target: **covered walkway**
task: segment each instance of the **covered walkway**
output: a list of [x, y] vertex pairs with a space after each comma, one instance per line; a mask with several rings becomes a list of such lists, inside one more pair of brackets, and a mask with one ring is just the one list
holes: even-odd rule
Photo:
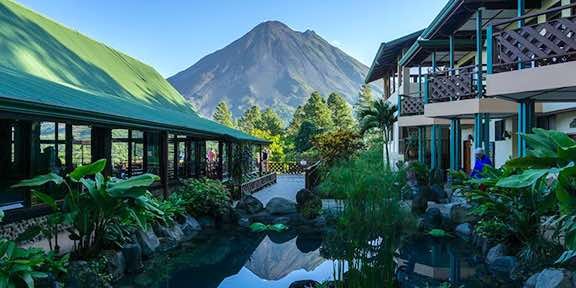
[[296, 201], [296, 195], [299, 190], [305, 187], [305, 178], [303, 174], [291, 175], [285, 174], [287, 175], [279, 175], [277, 178], [277, 183], [264, 188], [260, 191], [253, 194], [253, 196], [260, 200], [265, 206], [271, 198], [278, 197], [284, 198], [292, 201]]

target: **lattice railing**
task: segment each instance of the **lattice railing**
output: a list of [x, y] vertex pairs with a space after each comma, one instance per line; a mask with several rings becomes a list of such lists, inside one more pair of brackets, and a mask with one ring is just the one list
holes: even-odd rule
[[275, 172], [281, 174], [303, 174], [305, 171], [305, 167], [303, 167], [300, 163], [296, 162], [269, 162], [268, 165], [268, 171], [271, 172]]
[[[537, 24], [525, 26], [517, 29], [499, 31], [494, 34], [494, 72], [499, 72], [515, 70], [521, 65], [525, 68], [544, 66], [558, 63], [562, 63], [576, 60], [576, 17], [556, 19]], [[522, 18], [534, 17], [539, 15], [528, 15]], [[557, 13], [557, 9], [548, 11]], [[547, 11], [538, 14], [546, 15]]]
[[424, 112], [424, 105], [422, 97], [418, 96], [413, 96], [403, 95], [401, 99], [401, 106], [400, 104], [401, 109], [400, 114], [401, 112], [401, 116], [422, 115]]
[[429, 92], [428, 99], [429, 103], [454, 101], [473, 98], [477, 96], [477, 85], [476, 66], [467, 66], [454, 69], [450, 69], [440, 72], [434, 74], [430, 74], [428, 84], [429, 82]]

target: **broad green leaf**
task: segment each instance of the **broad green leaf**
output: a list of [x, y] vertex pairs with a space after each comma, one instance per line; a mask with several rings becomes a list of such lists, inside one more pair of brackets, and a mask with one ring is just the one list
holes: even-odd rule
[[65, 180], [60, 176], [54, 173], [47, 173], [49, 174], [40, 175], [30, 179], [23, 180], [16, 184], [11, 186], [12, 188], [25, 187], [35, 187], [43, 185], [50, 182], [54, 183], [58, 185], [62, 184]]
[[34, 288], [34, 281], [32, 275], [28, 272], [24, 272], [26, 273], [22, 273], [19, 275], [21, 279], [25, 282], [28, 288]]
[[521, 134], [520, 137], [524, 137], [529, 148], [528, 155], [531, 156], [546, 158], [555, 158], [557, 151], [557, 144], [545, 133], [537, 129], [534, 129], [532, 134]]
[[568, 147], [559, 147], [558, 152], [558, 157], [566, 161], [576, 161], [576, 145]]
[[156, 181], [160, 180], [160, 177], [153, 174], [143, 174], [136, 176], [132, 177], [125, 180], [120, 180], [113, 182], [112, 181], [108, 183], [108, 192], [112, 195], [121, 195], [123, 192], [135, 187], [148, 187]]
[[440, 238], [451, 237], [451, 236], [449, 233], [442, 229], [433, 229], [428, 232], [428, 234], [431, 236], [436, 238]]
[[5, 217], [4, 211], [2, 210], [0, 210], [0, 222], [2, 222], [4, 217]]
[[270, 225], [267, 227], [268, 229], [273, 231], [280, 232], [288, 229], [288, 227], [286, 225], [279, 223], [278, 224]]
[[569, 137], [566, 133], [558, 131], [552, 130], [546, 130], [539, 128], [535, 128], [534, 131], [539, 131], [540, 129], [540, 132], [545, 133], [560, 147], [568, 147], [576, 145], [576, 141]]
[[267, 229], [267, 225], [262, 223], [256, 222], [254, 223], [252, 223], [249, 227], [252, 232], [257, 232], [255, 233], [266, 231]]
[[19, 234], [16, 240], [18, 242], [28, 241], [31, 240], [37, 236], [42, 232], [42, 227], [38, 225], [33, 225], [24, 231], [23, 233]]
[[576, 250], [568, 250], [564, 252], [563, 253], [554, 263], [556, 265], [570, 264], [568, 262], [574, 261], [576, 258]]
[[531, 186], [535, 184], [538, 180], [549, 172], [549, 169], [529, 169], [520, 174], [514, 175], [501, 179], [497, 182], [497, 186], [507, 188], [522, 188]]
[[58, 207], [54, 198], [47, 194], [39, 191], [34, 190], [32, 193], [35, 198], [36, 198], [42, 203], [48, 206], [53, 210], [58, 210]]
[[106, 159], [101, 159], [93, 163], [86, 165], [82, 165], [73, 170], [69, 175], [70, 179], [71, 179], [76, 182], [80, 180], [82, 178], [89, 175], [94, 175], [99, 172], [103, 171], [106, 166]]
[[518, 168], [522, 169], [531, 168], [545, 168], [557, 166], [558, 160], [557, 158], [548, 158], [529, 156], [524, 157], [516, 158], [507, 161], [505, 165], [509, 168]]

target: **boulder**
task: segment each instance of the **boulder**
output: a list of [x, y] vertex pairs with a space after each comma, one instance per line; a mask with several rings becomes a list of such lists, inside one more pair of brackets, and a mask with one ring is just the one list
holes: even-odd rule
[[318, 233], [309, 233], [305, 234], [299, 234], [296, 240], [296, 245], [299, 251], [303, 253], [309, 253], [317, 250], [321, 247], [322, 243], [322, 235]]
[[507, 252], [507, 247], [503, 244], [498, 244], [488, 250], [486, 257], [486, 263], [490, 265], [496, 259], [503, 256], [506, 256]]
[[193, 235], [197, 232], [202, 230], [202, 228], [199, 222], [193, 217], [189, 215], [186, 215], [184, 219], [183, 223], [180, 224], [180, 228], [181, 230], [186, 236]]
[[427, 210], [428, 206], [428, 202], [427, 189], [426, 189], [422, 187], [415, 186], [411, 186], [412, 194], [412, 212], [419, 214], [423, 213]]
[[127, 244], [122, 247], [121, 251], [124, 257], [126, 266], [125, 273], [136, 273], [140, 271], [143, 267], [142, 258], [142, 251], [140, 246], [136, 242], [131, 244]]
[[319, 282], [312, 280], [299, 280], [290, 284], [289, 288], [306, 288], [317, 287], [321, 284]]
[[489, 266], [489, 270], [493, 273], [498, 276], [507, 278], [512, 279], [514, 274], [517, 270], [518, 266], [518, 261], [516, 257], [512, 256], [501, 256], [495, 258]]
[[135, 234], [136, 236], [137, 241], [140, 246], [142, 250], [143, 256], [148, 257], [152, 255], [156, 250], [160, 244], [160, 242], [157, 236], [151, 228], [150, 230], [146, 231], [141, 230], [137, 230]]
[[244, 228], [248, 228], [252, 223], [251, 219], [247, 217], [240, 217], [237, 222], [238, 226]]
[[441, 228], [442, 226], [442, 215], [439, 209], [437, 208], [428, 208], [422, 218], [422, 228], [427, 229], [427, 230]]
[[215, 226], [215, 221], [213, 218], [204, 216], [206, 217], [201, 217], [197, 219], [203, 229], [210, 228], [214, 228]]
[[473, 226], [469, 223], [464, 223], [456, 226], [455, 231], [456, 235], [462, 239], [466, 241], [468, 241], [472, 239], [473, 235]]
[[534, 288], [569, 288], [573, 287], [572, 279], [573, 277], [573, 273], [565, 269], [547, 268], [549, 269], [545, 269], [537, 275], [535, 284]]
[[283, 215], [295, 213], [297, 212], [296, 205], [297, 204], [293, 202], [284, 198], [276, 197], [270, 200], [266, 206], [265, 210], [271, 214], [279, 215]]
[[429, 196], [428, 200], [431, 201], [438, 202], [445, 201], [447, 198], [447, 194], [442, 185], [437, 184], [430, 186]]
[[454, 224], [472, 223], [477, 221], [478, 219], [472, 215], [468, 214], [472, 207], [471, 205], [464, 203], [453, 203], [439, 204], [430, 202], [427, 203], [429, 208], [431, 207], [436, 208], [440, 210], [443, 217], [450, 222]]
[[160, 237], [166, 238], [167, 239], [171, 241], [179, 241], [183, 238], [184, 234], [179, 225], [166, 226], [162, 225], [154, 225], [154, 232]]
[[272, 221], [273, 223], [271, 224], [283, 224], [288, 226], [290, 224], [291, 220], [291, 218], [286, 216], [281, 216], [279, 217], [275, 217]]
[[237, 205], [236, 208], [245, 211], [249, 214], [255, 214], [263, 210], [264, 206], [261, 201], [257, 199], [257, 198], [251, 195], [244, 195]]
[[102, 252], [102, 256], [106, 261], [106, 268], [108, 273], [112, 278], [113, 281], [116, 281], [122, 278], [126, 269], [126, 261], [124, 255], [121, 251], [107, 250]]
[[88, 262], [84, 261], [71, 261], [68, 267], [68, 271], [65, 282], [64, 287], [73, 288], [89, 288], [112, 287], [104, 278], [99, 275], [99, 271], [95, 271]]
[[298, 206], [299, 206], [303, 205], [311, 200], [318, 198], [316, 194], [309, 190], [304, 188], [304, 189], [299, 190], [296, 195], [296, 202]]

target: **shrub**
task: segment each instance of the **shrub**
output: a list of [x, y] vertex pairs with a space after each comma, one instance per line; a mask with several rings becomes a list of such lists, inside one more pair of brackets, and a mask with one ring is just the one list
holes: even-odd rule
[[351, 159], [355, 154], [364, 147], [359, 134], [353, 131], [340, 129], [341, 130], [332, 131], [321, 134], [314, 137], [313, 142], [314, 147], [318, 150], [321, 158], [329, 165], [333, 164], [335, 161]]
[[217, 180], [203, 178], [201, 179], [190, 179], [184, 180], [184, 185], [176, 191], [182, 198], [185, 203], [187, 212], [196, 217], [206, 216], [221, 217], [225, 215], [229, 210], [231, 203], [229, 192], [224, 184]]

